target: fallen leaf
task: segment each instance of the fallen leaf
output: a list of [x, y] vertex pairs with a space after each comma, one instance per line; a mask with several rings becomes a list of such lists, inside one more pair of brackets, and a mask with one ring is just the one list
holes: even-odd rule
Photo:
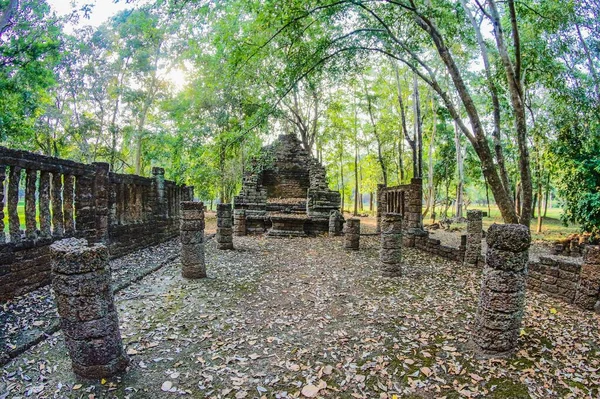
[[317, 396], [320, 390], [317, 386], [310, 384], [305, 386], [304, 386], [301, 392], [303, 396], [311, 398]]
[[169, 392], [173, 386], [172, 382], [170, 381], [164, 381], [161, 387], [161, 390], [165, 392]]

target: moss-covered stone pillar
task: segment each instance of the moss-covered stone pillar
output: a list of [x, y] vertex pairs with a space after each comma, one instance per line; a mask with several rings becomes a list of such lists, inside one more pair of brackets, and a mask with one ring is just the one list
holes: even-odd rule
[[402, 267], [401, 263], [402, 259], [402, 222], [403, 216], [398, 213], [384, 213], [382, 217], [381, 226], [381, 237], [380, 260], [382, 264], [382, 273], [384, 277], [396, 277], [402, 275]]
[[467, 236], [466, 249], [464, 259], [465, 264], [473, 266], [477, 266], [479, 261], [481, 258], [481, 254], [482, 244], [481, 244], [483, 229], [482, 218], [483, 214], [482, 211], [476, 210], [467, 210]]
[[181, 251], [182, 275], [184, 278], [197, 279], [206, 277], [204, 238], [205, 221], [204, 208], [203, 202], [183, 201], [181, 205], [180, 231]]
[[108, 248], [101, 243], [89, 247], [85, 239], [68, 238], [56, 242], [50, 246], [52, 262], [53, 287], [62, 329], [74, 372], [83, 378], [99, 378], [108, 377], [125, 370], [128, 364], [128, 359], [123, 350], [119, 327], [117, 312], [114, 304], [111, 286], [111, 276], [108, 262], [109, 258]]
[[587, 310], [595, 310], [600, 313], [600, 246], [596, 245], [588, 245], [585, 250], [584, 257], [584, 262], [581, 268], [578, 286], [574, 301], [576, 305]]
[[350, 250], [359, 250], [360, 232], [360, 219], [356, 218], [351, 218], [346, 221], [344, 228], [344, 248]]
[[233, 239], [232, 232], [233, 234], [232, 223], [232, 211], [231, 204], [217, 204], [217, 235], [216, 233], [217, 248], [223, 250], [233, 249]]
[[473, 341], [477, 351], [486, 355], [499, 356], [510, 354], [516, 347], [521, 325], [524, 308], [524, 304], [528, 258], [528, 250], [531, 240], [529, 228], [523, 225], [511, 224], [502, 225], [494, 224], [489, 229], [487, 235], [487, 243], [486, 262], [482, 275], [481, 292], [473, 330]]

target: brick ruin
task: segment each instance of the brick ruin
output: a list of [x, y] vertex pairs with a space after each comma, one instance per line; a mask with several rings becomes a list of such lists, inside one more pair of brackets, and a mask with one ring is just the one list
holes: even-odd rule
[[74, 371], [79, 376], [86, 378], [98, 378], [109, 377], [125, 370], [129, 362], [128, 358], [123, 349], [122, 341], [119, 329], [119, 322], [112, 291], [108, 248], [102, 244], [95, 244], [90, 247], [85, 239], [68, 238], [53, 243], [50, 247], [52, 263], [52, 284], [61, 326]]
[[[377, 217], [378, 231], [381, 231], [381, 220], [387, 212], [402, 214], [403, 247], [414, 247], [444, 258], [466, 264], [484, 264], [485, 257], [476, 258], [481, 249], [481, 211], [469, 212], [467, 235], [461, 236], [461, 244], [457, 247], [442, 245], [439, 239], [429, 238], [429, 234], [422, 226], [422, 179], [412, 179], [410, 184], [390, 187], [378, 184], [377, 201]], [[557, 255], [568, 255], [572, 257], [595, 250], [593, 246], [587, 244], [584, 236], [575, 235], [567, 239], [568, 244], [556, 243], [551, 256], [542, 256], [537, 260], [528, 261], [527, 287], [531, 289], [555, 297], [584, 309], [600, 311], [600, 279], [588, 277], [600, 272], [589, 272], [595, 267], [600, 270], [600, 266], [593, 265], [590, 260], [593, 256], [584, 257], [584, 268], [580, 257], [570, 260]], [[587, 299], [577, 301], [575, 297]]]
[[[339, 211], [341, 198], [339, 193], [328, 188], [325, 169], [321, 164], [302, 148], [301, 143], [294, 134], [280, 135], [272, 145], [263, 148], [264, 159], [254, 161], [252, 170], [244, 174], [241, 192], [234, 199], [234, 211], [245, 211], [246, 233], [262, 233], [269, 230], [269, 236], [295, 236], [325, 234], [329, 232], [329, 219], [331, 211]], [[238, 234], [244, 234], [237, 229]]]
[[422, 217], [422, 200], [423, 196], [422, 179], [418, 178], [413, 178], [409, 184], [387, 187], [384, 185], [378, 185], [377, 200], [377, 231], [381, 231], [381, 221], [383, 216], [387, 213], [396, 213], [402, 215], [403, 237], [402, 247], [414, 247], [442, 257], [448, 259], [462, 262], [464, 258], [465, 250], [464, 244], [457, 248], [441, 245], [440, 240], [429, 238], [429, 232], [423, 228]]
[[[109, 172], [109, 166], [105, 163], [86, 164], [0, 147], [0, 199], [5, 205], [0, 212], [0, 300], [5, 301], [50, 283], [50, 257], [49, 246], [55, 241], [69, 237], [86, 238], [90, 243], [101, 242], [106, 244], [112, 258], [174, 238], [179, 234], [180, 201], [193, 198], [193, 187], [182, 186], [164, 179], [164, 168], [153, 168], [151, 178]], [[18, 204], [23, 199], [25, 207], [24, 221], [19, 215]], [[5, 210], [8, 214], [8, 235], [4, 233], [5, 227], [3, 220]], [[22, 231], [22, 221], [26, 227]]]

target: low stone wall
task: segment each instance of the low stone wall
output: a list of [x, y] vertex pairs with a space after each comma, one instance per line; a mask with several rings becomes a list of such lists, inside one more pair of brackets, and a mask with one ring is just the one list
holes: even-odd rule
[[451, 260], [459, 262], [463, 262], [465, 251], [464, 246], [457, 248], [446, 246], [441, 244], [440, 240], [436, 239], [430, 238], [427, 232], [422, 235], [415, 237], [415, 247], [438, 256]]
[[[89, 165], [33, 153], [0, 147], [0, 199], [5, 205], [0, 208], [0, 303], [50, 283], [49, 245], [58, 240], [69, 237], [86, 238], [90, 243], [101, 242], [108, 246], [112, 258], [176, 237], [178, 233], [179, 201], [193, 197], [193, 188], [179, 185], [164, 179], [164, 169], [153, 167], [153, 178], [111, 173], [107, 163], [96, 163]], [[21, 217], [18, 208], [19, 201], [25, 202], [25, 215]], [[3, 215], [8, 214], [8, 234], [4, 233]]]
[[529, 261], [528, 288], [561, 299], [568, 303], [573, 303], [577, 289], [581, 270], [581, 264], [573, 261], [544, 256], [541, 256], [539, 261]]

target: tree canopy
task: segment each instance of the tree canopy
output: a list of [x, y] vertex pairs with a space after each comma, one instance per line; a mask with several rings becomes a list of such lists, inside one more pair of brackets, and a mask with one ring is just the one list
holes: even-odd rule
[[85, 24], [93, 9], [90, 5], [58, 17], [46, 1], [2, 0], [0, 4], [0, 144], [86, 162], [107, 161], [113, 171], [147, 174], [152, 166], [165, 166], [169, 178], [194, 185], [201, 199], [229, 201], [239, 189], [242, 175], [262, 146], [281, 133], [296, 133], [307, 150], [327, 167], [331, 188], [341, 192], [345, 205], [360, 213], [380, 182], [392, 186], [420, 176], [425, 184], [424, 214], [461, 217], [467, 205], [493, 199], [506, 222], [527, 224], [552, 200], [563, 205], [565, 222], [575, 223], [591, 233], [600, 234], [600, 139], [600, 7], [595, 1], [537, 0], [524, 2], [488, 0], [315, 0], [309, 1], [237, 0], [204, 2], [167, 0], [135, 1], [96, 28]]

